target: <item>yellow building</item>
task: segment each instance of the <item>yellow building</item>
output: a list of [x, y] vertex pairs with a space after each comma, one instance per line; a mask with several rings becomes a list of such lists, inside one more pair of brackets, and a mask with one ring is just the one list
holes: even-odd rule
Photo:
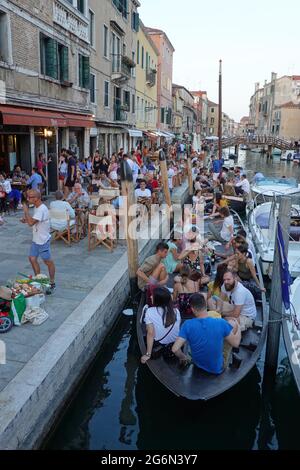
[[145, 131], [155, 130], [157, 121], [157, 72], [159, 52], [151, 38], [147, 33], [143, 24], [140, 19], [140, 26], [137, 38], [136, 67], [136, 128]]

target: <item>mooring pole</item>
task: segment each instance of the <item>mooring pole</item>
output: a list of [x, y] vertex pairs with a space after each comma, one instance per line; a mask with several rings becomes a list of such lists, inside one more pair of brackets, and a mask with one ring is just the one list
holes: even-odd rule
[[[283, 310], [282, 297], [280, 263], [280, 255], [277, 240], [277, 231], [276, 229], [275, 246], [275, 254], [273, 263], [272, 280], [271, 294], [269, 308], [269, 321], [267, 341], [266, 352], [265, 369], [272, 370], [276, 373], [278, 362], [278, 357], [281, 327], [281, 322]], [[280, 201], [279, 213], [278, 220], [281, 224], [286, 256], [288, 252], [291, 204], [291, 197], [283, 196]]]
[[171, 212], [171, 207], [172, 205], [169, 187], [168, 180], [168, 173], [166, 161], [166, 157], [165, 152], [161, 149], [159, 152], [159, 159], [161, 174], [162, 184], [166, 203], [169, 207], [169, 208]]
[[222, 109], [222, 60], [220, 60], [219, 63], [219, 109], [218, 136], [218, 147], [219, 159], [222, 159], [222, 131], [223, 133], [222, 124], [222, 120], [223, 116]]
[[[121, 176], [122, 196], [127, 199], [127, 209], [124, 214], [125, 229], [125, 233], [127, 244], [128, 264], [128, 268], [130, 283], [130, 288], [132, 300], [134, 298], [138, 290], [137, 285], [137, 271], [139, 266], [138, 259], [138, 243], [137, 239], [132, 237], [130, 231], [130, 225], [135, 220], [135, 216], [130, 209], [136, 203], [134, 195], [134, 188], [132, 172], [127, 162], [123, 160], [121, 163]], [[126, 206], [125, 202], [122, 206]]]

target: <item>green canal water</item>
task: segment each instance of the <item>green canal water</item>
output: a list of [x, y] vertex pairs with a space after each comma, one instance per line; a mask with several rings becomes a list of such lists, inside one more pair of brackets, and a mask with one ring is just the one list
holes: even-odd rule
[[[133, 318], [121, 316], [107, 339], [82, 385], [73, 396], [73, 400], [45, 445], [45, 449], [96, 450], [180, 450], [257, 449], [261, 450], [292, 449], [299, 449], [300, 399], [291, 372], [283, 343], [281, 341], [278, 371], [274, 387], [262, 387], [262, 379], [264, 351], [256, 366], [241, 383], [221, 396], [206, 403], [186, 401], [175, 397], [156, 381], [146, 366], [139, 365], [139, 350], [137, 345]], [[280, 162], [279, 156], [270, 161], [258, 154], [242, 153], [239, 158], [239, 164], [252, 171], [260, 171], [266, 175], [294, 177], [300, 180], [300, 169], [287, 162]]]

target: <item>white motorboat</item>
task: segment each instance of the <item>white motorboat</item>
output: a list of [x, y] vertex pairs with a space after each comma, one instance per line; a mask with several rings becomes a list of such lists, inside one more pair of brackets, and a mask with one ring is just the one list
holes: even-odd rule
[[284, 152], [281, 155], [280, 160], [285, 161], [293, 161], [295, 153], [293, 150], [288, 150]]
[[291, 367], [299, 393], [300, 393], [300, 278], [298, 277], [294, 282], [291, 287], [290, 299], [291, 301], [291, 311], [286, 313], [286, 314], [283, 318], [282, 324], [283, 328], [283, 336], [285, 344]]
[[[261, 265], [263, 274], [271, 277], [272, 273], [272, 268], [275, 251], [275, 244], [276, 224], [279, 207], [274, 198], [273, 201], [260, 204], [249, 211], [248, 216], [248, 223], [252, 237]], [[289, 248], [288, 255], [288, 259], [290, 270], [292, 277], [296, 277], [300, 276], [300, 206], [292, 205]]]
[[263, 153], [264, 149], [261, 147], [255, 147], [257, 148], [252, 148], [251, 151], [253, 153]]
[[274, 156], [278, 156], [282, 154], [282, 150], [278, 148], [274, 148], [272, 152], [273, 157]]
[[300, 186], [297, 182], [295, 178], [282, 178], [270, 177], [266, 177], [261, 179], [251, 186], [252, 192], [256, 195], [260, 195], [272, 197], [276, 196], [289, 195], [300, 193]]
[[240, 150], [248, 150], [248, 146], [245, 144], [240, 144]]

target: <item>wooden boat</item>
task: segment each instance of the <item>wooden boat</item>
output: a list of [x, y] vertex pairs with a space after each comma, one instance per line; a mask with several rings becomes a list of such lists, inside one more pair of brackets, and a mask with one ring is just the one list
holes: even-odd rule
[[[266, 306], [265, 294], [263, 293], [261, 302], [257, 303], [257, 318], [255, 322], [254, 327], [243, 333], [238, 355], [241, 360], [239, 368], [229, 367], [220, 375], [215, 375], [209, 374], [192, 365], [188, 368], [184, 370], [179, 368], [176, 359], [165, 359], [161, 357], [155, 360], [151, 359], [146, 363], [150, 370], [159, 382], [177, 396], [185, 398], [189, 400], [202, 400], [206, 401], [220, 395], [231, 388], [243, 379], [254, 366], [256, 363], [264, 346], [267, 329], [268, 317]], [[145, 296], [142, 295], [137, 316], [137, 336], [140, 349], [142, 355], [146, 353], [145, 336], [146, 332], [145, 327], [141, 320], [145, 303]], [[234, 217], [237, 227], [243, 226], [238, 214], [234, 213]], [[258, 265], [257, 273], [262, 284], [262, 276]], [[217, 246], [216, 253], [220, 252]]]
[[283, 331], [283, 336], [285, 344], [291, 367], [299, 393], [300, 393], [300, 276], [294, 282], [291, 287], [291, 300], [292, 308], [290, 314], [284, 316], [282, 321]]
[[[233, 196], [227, 195], [223, 193], [223, 197], [227, 200], [229, 208], [238, 213], [244, 213], [246, 210], [247, 203], [243, 197], [237, 196]], [[213, 194], [208, 196], [205, 196], [205, 198], [206, 202], [212, 202], [214, 198]]]

